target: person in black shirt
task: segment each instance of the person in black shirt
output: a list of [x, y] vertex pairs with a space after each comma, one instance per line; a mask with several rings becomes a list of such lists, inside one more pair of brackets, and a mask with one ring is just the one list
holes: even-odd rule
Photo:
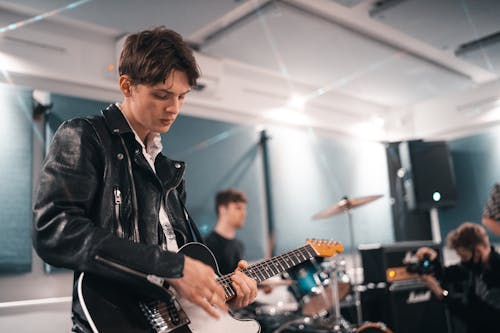
[[[449, 266], [443, 268], [439, 266], [435, 275], [421, 275], [421, 279], [438, 298], [446, 303], [451, 313], [456, 316], [465, 324], [468, 333], [479, 332], [490, 332], [497, 331], [500, 327], [500, 256], [490, 244], [486, 231], [482, 225], [466, 222], [450, 232], [447, 237], [447, 246], [455, 251], [461, 260], [460, 264]], [[438, 261], [437, 253], [428, 247], [419, 248], [416, 254], [419, 260], [423, 260], [426, 254], [431, 261]], [[462, 286], [463, 292], [454, 292], [446, 288], [458, 285]]]
[[215, 200], [215, 207], [217, 215], [217, 221], [213, 231], [206, 236], [205, 243], [214, 254], [218, 263], [220, 273], [224, 275], [234, 271], [243, 256], [243, 243], [236, 238], [236, 231], [242, 228], [244, 225], [246, 217], [247, 199], [244, 193], [231, 188], [217, 193]]

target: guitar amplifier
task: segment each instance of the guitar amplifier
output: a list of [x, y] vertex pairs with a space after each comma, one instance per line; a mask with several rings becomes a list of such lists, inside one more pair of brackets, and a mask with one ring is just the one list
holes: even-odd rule
[[[374, 322], [382, 322], [395, 333], [445, 333], [450, 332], [448, 320], [445, 309], [445, 305], [437, 299], [428, 288], [421, 283], [416, 281], [402, 281], [393, 283], [389, 286], [385, 283], [380, 283], [377, 285], [361, 289], [360, 297], [362, 308], [362, 317], [363, 321]], [[345, 319], [351, 322], [356, 322], [356, 309], [354, 304], [347, 304], [341, 308], [341, 312]], [[464, 333], [455, 329], [454, 333]]]
[[390, 286], [388, 295], [390, 307], [390, 311], [388, 323], [394, 332], [417, 333], [425, 332], [428, 333], [444, 333], [448, 332], [448, 323], [444, 304], [436, 298], [431, 291], [426, 286], [419, 283], [395, 282]]
[[359, 246], [362, 261], [364, 277], [364, 284], [385, 282], [386, 283], [391, 283], [399, 281], [407, 281], [416, 279], [418, 275], [407, 272], [405, 264], [403, 262], [406, 257], [414, 255], [418, 248], [425, 246], [434, 249], [438, 254], [438, 258], [441, 258], [441, 250], [440, 245], [430, 241], [411, 241], [407, 242], [398, 242], [390, 244], [363, 244]]

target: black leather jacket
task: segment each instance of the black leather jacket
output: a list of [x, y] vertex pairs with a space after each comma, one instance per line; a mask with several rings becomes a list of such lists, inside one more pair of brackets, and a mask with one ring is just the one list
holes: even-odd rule
[[[39, 256], [49, 264], [74, 270], [76, 276], [80, 272], [119, 280], [124, 283], [137, 281], [131, 276], [95, 260], [100, 257], [144, 273], [168, 278], [181, 277], [184, 264], [184, 255], [165, 251], [166, 240], [159, 222], [159, 210], [161, 202], [166, 198], [166, 210], [170, 221], [175, 230], [179, 247], [187, 242], [201, 239], [195, 225], [189, 221], [183, 202], [185, 198], [183, 175], [185, 171], [185, 163], [170, 160], [160, 153], [155, 160], [156, 175], [142, 154], [142, 149], [120, 110], [113, 104], [101, 112], [102, 116], [75, 119], [64, 122], [56, 132], [42, 168], [38, 193], [34, 208], [33, 244]], [[80, 316], [80, 307], [74, 292], [73, 303], [73, 316]]]
[[446, 287], [451, 287], [456, 290], [458, 285], [462, 291], [460, 292], [450, 290], [449, 294], [444, 299], [451, 313], [457, 316], [465, 323], [468, 333], [477, 332], [490, 332], [497, 331], [500, 326], [500, 254], [495, 251], [492, 246], [489, 258], [488, 267], [480, 265], [472, 268], [468, 268], [461, 264], [445, 267], [443, 272], [441, 273]]

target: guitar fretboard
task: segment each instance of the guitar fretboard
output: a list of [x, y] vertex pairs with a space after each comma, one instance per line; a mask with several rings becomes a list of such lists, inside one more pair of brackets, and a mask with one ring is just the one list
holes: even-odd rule
[[[308, 260], [316, 256], [316, 252], [311, 245], [307, 244], [307, 245], [286, 253], [260, 262], [250, 266], [246, 269], [242, 270], [246, 275], [256, 280], [258, 283], [283, 272], [290, 268]], [[222, 285], [225, 291], [226, 301], [237, 295], [231, 285], [231, 276], [235, 273], [230, 273], [217, 278], [217, 282]]]

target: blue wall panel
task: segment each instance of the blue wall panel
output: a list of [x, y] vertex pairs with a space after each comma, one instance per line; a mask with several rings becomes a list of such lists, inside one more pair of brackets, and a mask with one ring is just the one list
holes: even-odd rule
[[277, 253], [303, 245], [307, 238], [325, 238], [341, 241], [349, 252], [350, 242], [347, 214], [343, 213], [323, 220], [311, 220], [313, 214], [333, 205], [346, 196], [354, 198], [381, 193], [384, 197], [367, 205], [352, 210], [352, 218], [355, 244], [380, 242], [387, 243], [394, 240], [390, 207], [388, 172], [384, 146], [379, 143], [341, 137], [329, 137], [321, 136], [311, 130], [304, 130], [284, 128], [276, 128], [269, 131], [271, 137], [270, 144], [270, 156], [272, 187], [272, 198], [274, 206], [277, 244]]
[[32, 197], [32, 109], [31, 90], [0, 84], [0, 151], [2, 155], [0, 159], [0, 248], [0, 273], [26, 272], [31, 270], [31, 258], [32, 252], [31, 247]]
[[[441, 209], [439, 212], [441, 231], [443, 239], [449, 231], [455, 228], [463, 222], [467, 221], [481, 223], [481, 215], [489, 193], [492, 187], [495, 182], [500, 182], [500, 139], [499, 128], [497, 127], [476, 135], [454, 140], [448, 142], [453, 161], [455, 175], [456, 179], [457, 197], [457, 203], [455, 207], [446, 209]], [[500, 241], [500, 238], [496, 237], [490, 233], [491, 241]]]

